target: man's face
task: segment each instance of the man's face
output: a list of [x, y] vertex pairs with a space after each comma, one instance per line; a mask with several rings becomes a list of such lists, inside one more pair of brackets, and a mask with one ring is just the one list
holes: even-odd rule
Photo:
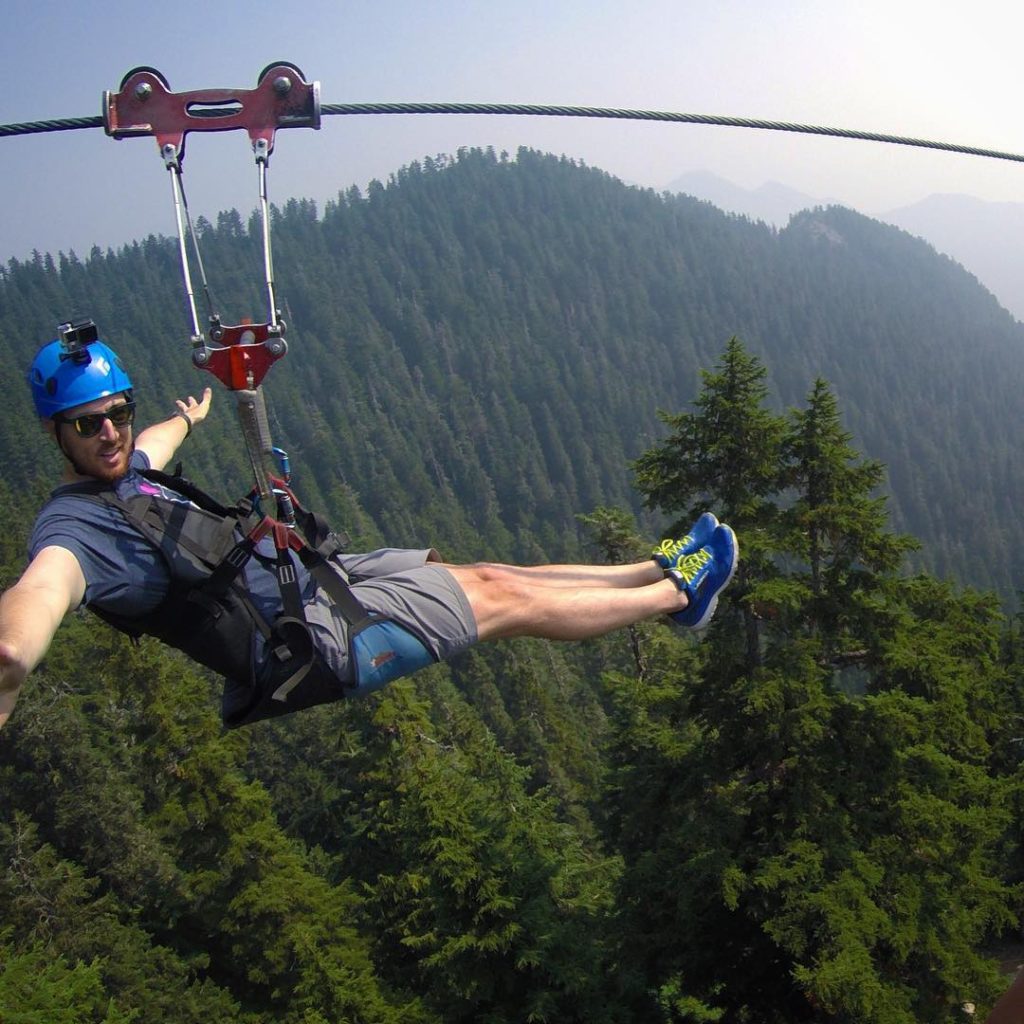
[[126, 404], [124, 394], [120, 394], [94, 400], [67, 410], [60, 414], [57, 421], [51, 421], [53, 433], [78, 474], [95, 478], [105, 482], [113, 482], [125, 475], [133, 448], [132, 427], [130, 423], [118, 428], [110, 419], [104, 419], [97, 433], [89, 438], [80, 434], [73, 421], [80, 417], [104, 413]]

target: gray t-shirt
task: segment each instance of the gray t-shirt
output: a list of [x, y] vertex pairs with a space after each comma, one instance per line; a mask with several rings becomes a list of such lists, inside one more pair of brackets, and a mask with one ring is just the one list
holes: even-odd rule
[[[162, 554], [116, 507], [93, 501], [69, 485], [57, 489], [36, 520], [28, 547], [32, 558], [49, 545], [65, 548], [76, 557], [86, 582], [84, 604], [127, 618], [143, 616], [158, 607], [169, 592], [170, 572]], [[470, 646], [477, 638], [475, 617], [464, 592], [447, 569], [427, 561], [439, 558], [434, 550], [385, 548], [370, 553], [341, 555], [335, 562], [364, 608], [377, 616], [388, 617], [408, 626], [422, 639], [434, 659], [444, 659]], [[334, 677], [345, 685], [351, 684], [346, 621], [297, 559], [293, 560], [307, 620], [316, 646]], [[243, 571], [248, 596], [267, 623], [273, 624], [284, 610], [276, 574], [277, 555], [272, 536], [263, 537]], [[159, 495], [168, 500], [188, 504], [188, 499], [143, 477], [139, 471], [150, 466], [147, 455], [135, 451], [127, 474], [113, 485], [116, 494], [125, 500], [138, 495]], [[245, 679], [231, 684], [225, 694], [225, 712], [228, 717], [249, 698]], [[252, 637], [256, 675], [269, 671], [271, 654], [259, 631]]]
[[[155, 609], [164, 600], [171, 582], [167, 565], [159, 550], [132, 526], [120, 510], [75, 493], [75, 484], [58, 487], [36, 521], [29, 542], [30, 559], [47, 546], [59, 546], [73, 553], [80, 566], [86, 583], [84, 603], [118, 615], [131, 617], [143, 615]], [[280, 613], [282, 606], [274, 568], [276, 555], [272, 537], [263, 538], [244, 570], [246, 587], [254, 603], [267, 622], [273, 622]], [[138, 495], [159, 495], [168, 500], [189, 504], [186, 498], [145, 478], [138, 471], [149, 467], [148, 457], [138, 450], [132, 455], [129, 472], [114, 484], [115, 494], [125, 499]], [[304, 597], [311, 597], [314, 588], [300, 564], [297, 568]]]

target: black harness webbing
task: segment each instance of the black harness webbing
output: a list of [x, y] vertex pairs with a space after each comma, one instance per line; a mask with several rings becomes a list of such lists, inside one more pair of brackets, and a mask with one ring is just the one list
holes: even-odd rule
[[[319, 517], [301, 508], [293, 499], [297, 520], [301, 520], [301, 536], [292, 528], [268, 517], [263, 518], [240, 539], [215, 568], [202, 589], [210, 595], [224, 594], [235, 581], [253, 555], [260, 540], [270, 532], [274, 535], [277, 557], [277, 574], [285, 615], [303, 619], [302, 603], [293, 561], [289, 552], [294, 551], [304, 566], [333, 600], [350, 626], [360, 625], [369, 620], [370, 616], [353, 594], [347, 582], [329, 562], [332, 557], [343, 552], [347, 539], [331, 531]], [[231, 515], [233, 511], [224, 509], [224, 515]], [[203, 495], [194, 486], [193, 494]], [[142, 475], [153, 478], [149, 470]]]
[[[342, 698], [347, 688], [366, 693], [438, 660], [428, 644], [410, 626], [366, 610], [354, 594], [337, 559], [349, 539], [332, 531], [321, 517], [302, 508], [284, 484], [274, 481], [294, 507], [288, 525], [259, 513], [248, 499], [228, 508], [182, 477], [179, 469], [174, 475], [146, 469], [140, 475], [174, 493], [175, 497], [140, 494], [121, 499], [108, 485], [84, 484], [70, 492], [116, 509], [160, 552], [168, 566], [171, 587], [157, 608], [137, 616], [108, 612], [96, 606], [91, 609], [116, 628], [135, 638], [145, 634], [157, 637], [225, 678], [223, 718], [229, 728]], [[347, 625], [348, 668], [343, 679], [336, 676], [318, 649], [305, 612], [295, 556]], [[241, 575], [253, 556], [276, 573], [283, 612], [269, 625], [250, 596]], [[264, 638], [271, 657], [256, 670], [254, 637], [257, 633]], [[256, 548], [271, 533], [277, 551], [273, 562]]]
[[178, 474], [171, 475], [147, 469], [141, 475], [171, 489], [205, 510], [237, 520], [244, 535], [221, 560], [198, 590], [206, 597], [216, 599], [236, 585], [238, 578], [253, 555], [259, 542], [269, 533], [274, 537], [276, 553], [276, 572], [283, 613], [264, 634], [277, 644], [272, 650], [279, 661], [299, 658], [302, 664], [272, 691], [272, 699], [283, 701], [311, 670], [318, 656], [308, 626], [292, 552], [297, 554], [302, 564], [337, 607], [351, 630], [358, 630], [371, 621], [371, 616], [355, 597], [342, 573], [329, 562], [331, 557], [342, 552], [348, 539], [332, 531], [321, 517], [304, 509], [282, 481], [274, 480], [275, 487], [287, 494], [294, 512], [295, 526], [288, 526], [266, 515], [245, 531], [255, 517], [249, 498], [232, 508], [221, 505], [195, 485]]

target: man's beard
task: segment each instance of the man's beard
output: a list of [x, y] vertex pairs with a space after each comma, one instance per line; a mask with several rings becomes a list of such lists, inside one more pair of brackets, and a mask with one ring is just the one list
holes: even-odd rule
[[104, 453], [97, 453], [96, 464], [91, 468], [82, 465], [61, 442], [59, 446], [76, 473], [80, 476], [89, 477], [105, 483], [114, 483], [127, 473], [131, 455], [134, 450], [134, 438], [125, 450], [120, 441], [112, 450], [123, 452], [124, 458], [118, 462], [118, 466], [109, 466], [98, 458]]

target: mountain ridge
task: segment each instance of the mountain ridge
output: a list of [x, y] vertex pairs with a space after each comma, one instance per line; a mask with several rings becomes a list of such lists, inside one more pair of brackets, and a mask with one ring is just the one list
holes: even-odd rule
[[1024, 320], [1024, 299], [1019, 288], [1024, 266], [1024, 203], [985, 200], [961, 193], [936, 193], [908, 205], [879, 211], [863, 209], [829, 198], [814, 197], [779, 182], [768, 181], [753, 189], [744, 188], [708, 171], [692, 171], [679, 176], [668, 185], [668, 190], [688, 194], [711, 203], [723, 210], [782, 229], [794, 213], [823, 206], [844, 205], [876, 220], [899, 227], [926, 241], [938, 251], [954, 259], [977, 278], [1019, 320]]
[[[782, 231], [725, 214], [701, 201], [629, 187], [602, 171], [526, 149], [514, 159], [476, 150], [408, 166], [364, 193], [351, 189], [319, 214], [311, 201], [292, 201], [275, 213], [275, 254], [291, 327], [292, 355], [276, 369], [268, 389], [276, 429], [302, 471], [301, 493], [350, 524], [367, 543], [436, 543], [451, 557], [534, 561], [582, 556], [577, 514], [609, 503], [631, 508], [647, 531], [659, 528], [632, 490], [629, 464], [660, 435], [657, 409], [687, 409], [730, 336], [737, 335], [768, 367], [774, 400], [782, 407], [799, 405], [818, 376], [835, 386], [845, 420], [865, 454], [888, 464], [895, 524], [925, 541], [924, 565], [962, 580], [1014, 593], [1024, 547], [1012, 523], [979, 535], [978, 525], [1022, 499], [1013, 459], [1021, 409], [1024, 331], [963, 268], [905, 232], [837, 206], [797, 215]], [[150, 239], [113, 253], [9, 265], [0, 279], [0, 348], [10, 365], [22, 366], [67, 310], [92, 311], [104, 335], [134, 367], [144, 415], [163, 414], [159, 397], [196, 389], [183, 346], [153, 345], [181, 320], [173, 241]], [[202, 228], [214, 290], [261, 309], [258, 275], [241, 275], [258, 232], [235, 213]], [[220, 412], [187, 453], [200, 478], [242, 487], [242, 456], [230, 425]], [[38, 444], [26, 396], [16, 391], [4, 423], [13, 482], [34, 480]]]

